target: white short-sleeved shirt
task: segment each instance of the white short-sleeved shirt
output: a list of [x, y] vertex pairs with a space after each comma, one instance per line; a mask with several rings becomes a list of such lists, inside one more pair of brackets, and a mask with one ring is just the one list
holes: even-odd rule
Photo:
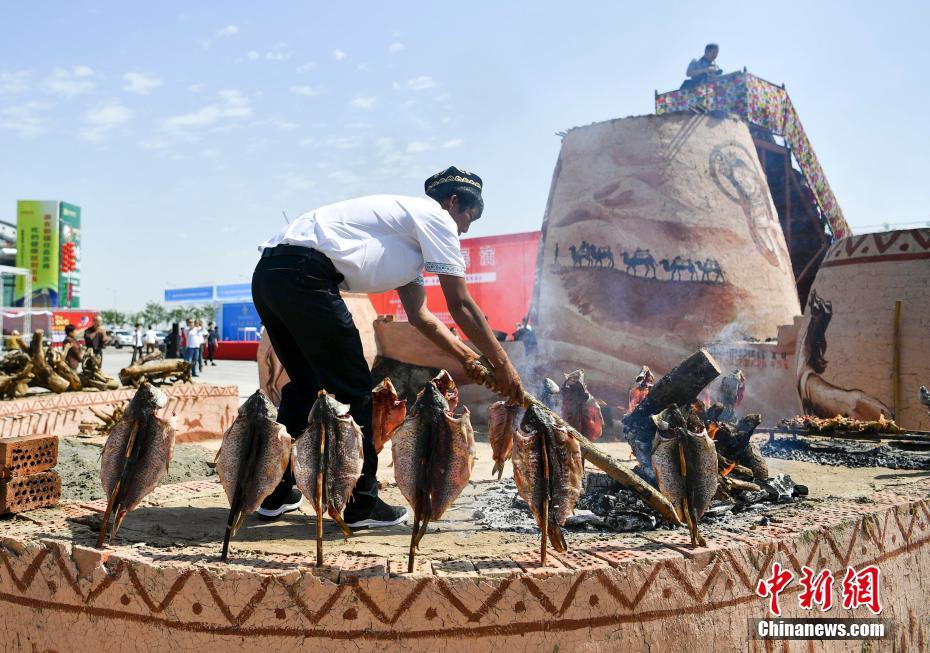
[[345, 278], [342, 289], [369, 293], [387, 291], [421, 279], [421, 271], [465, 277], [465, 266], [456, 225], [447, 212], [432, 198], [389, 195], [373, 195], [345, 201], [325, 206], [301, 215], [280, 232], [258, 247], [259, 251], [282, 244], [310, 247], [326, 255]]

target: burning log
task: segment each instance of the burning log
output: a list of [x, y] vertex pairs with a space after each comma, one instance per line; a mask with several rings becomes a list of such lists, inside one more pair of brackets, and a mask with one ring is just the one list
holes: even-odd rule
[[765, 481], [768, 477], [768, 467], [757, 446], [751, 440], [753, 433], [761, 422], [761, 415], [751, 414], [743, 417], [734, 425], [725, 423], [719, 424], [716, 433], [716, 444], [718, 452], [727, 458], [751, 470], [751, 477], [757, 481]]
[[187, 383], [191, 381], [191, 363], [178, 359], [169, 359], [167, 360], [155, 360], [121, 369], [119, 373], [120, 382], [124, 385], [138, 387], [145, 381], [156, 385]]
[[[621, 463], [598, 448], [574, 428], [567, 424], [544, 404], [524, 390], [522, 405], [527, 408], [534, 405], [555, 418], [578, 443], [581, 449], [584, 459], [605, 472], [616, 481], [637, 493], [645, 503], [657, 511], [664, 519], [673, 524], [680, 526], [681, 522], [670, 502], [650, 484], [631, 471], [625, 468]], [[484, 358], [477, 360], [473, 360], [466, 364], [466, 370], [474, 380], [496, 392], [500, 392], [492, 367]]]
[[[656, 382], [648, 394], [631, 413], [623, 418], [624, 434], [630, 444], [644, 474], [649, 480], [654, 481], [655, 477], [651, 462], [652, 445], [656, 429], [651, 417], [659, 413], [672, 404], [687, 406], [694, 402], [703, 388], [720, 375], [721, 371], [713, 357], [704, 349], [700, 349]], [[586, 455], [587, 459], [594, 461]]]

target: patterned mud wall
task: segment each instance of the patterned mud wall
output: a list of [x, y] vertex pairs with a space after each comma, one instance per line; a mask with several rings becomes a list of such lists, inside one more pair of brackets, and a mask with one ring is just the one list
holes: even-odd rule
[[544, 222], [537, 292], [534, 303], [545, 373], [585, 367], [596, 394], [611, 400], [620, 399], [642, 364], [664, 373], [697, 348], [710, 343], [774, 337], [780, 324], [787, 324], [800, 312], [785, 242], [747, 126], [737, 119], [680, 114], [619, 119], [572, 130], [564, 138]]
[[929, 408], [917, 402], [920, 385], [930, 386], [930, 229], [912, 229], [854, 236], [840, 240], [831, 247], [812, 285], [812, 302], [807, 305], [798, 337], [795, 377], [800, 398], [811, 411], [825, 417], [841, 413], [873, 418], [877, 412], [894, 413], [893, 386], [894, 311], [896, 299], [902, 301], [900, 342], [901, 354], [901, 403], [895, 416], [898, 423], [910, 429], [930, 430]]
[[[12, 437], [35, 434], [54, 434], [60, 436], [78, 435], [81, 421], [98, 422], [90, 407], [110, 413], [116, 406], [123, 406], [135, 394], [133, 388], [109, 391], [68, 393], [0, 402], [0, 437]], [[163, 414], [177, 416], [177, 441], [182, 442], [220, 437], [235, 418], [238, 407], [238, 388], [234, 386], [219, 386], [203, 384], [188, 384], [162, 388], [168, 396], [168, 403]]]
[[[217, 565], [211, 560], [190, 560], [182, 554], [168, 554], [155, 561], [126, 549], [103, 553], [60, 540], [5, 537], [0, 542], [0, 639], [10, 651], [170, 651], [287, 650], [306, 647], [321, 651], [394, 651], [581, 650], [668, 651], [923, 651], [930, 642], [925, 605], [930, 597], [930, 480], [909, 484], [906, 493], [880, 492], [858, 501], [830, 500], [772, 524], [727, 530], [707, 529], [708, 547], [690, 550], [684, 532], [656, 532], [648, 538], [628, 535], [553, 557], [555, 566], [542, 571], [530, 555], [497, 560], [455, 561], [410, 575], [395, 573], [395, 560], [343, 555], [318, 571], [296, 556], [254, 564]], [[894, 638], [862, 648], [863, 642], [780, 642], [774, 647], [748, 638], [747, 618], [767, 616], [767, 603], [754, 590], [776, 562], [799, 577], [803, 566], [828, 570], [841, 579], [848, 567], [879, 566], [881, 574], [882, 617], [894, 626]], [[783, 617], [811, 616], [798, 607], [798, 581], [781, 593]], [[866, 607], [847, 611], [835, 604], [829, 617], [871, 617]], [[72, 504], [63, 511], [78, 519], [89, 511]]]

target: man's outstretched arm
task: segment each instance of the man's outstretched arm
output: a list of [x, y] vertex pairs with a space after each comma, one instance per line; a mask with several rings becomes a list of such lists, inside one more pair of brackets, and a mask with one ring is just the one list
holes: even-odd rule
[[[519, 376], [502, 348], [495, 338], [481, 311], [469, 293], [464, 278], [447, 275], [438, 275], [443, 292], [451, 315], [464, 334], [492, 364], [499, 384], [505, 395], [516, 401], [522, 401], [523, 391]], [[455, 356], [469, 369], [465, 363], [478, 357], [475, 352], [454, 336], [444, 324], [428, 310], [424, 287], [413, 283], [397, 289], [410, 323], [439, 347]]]

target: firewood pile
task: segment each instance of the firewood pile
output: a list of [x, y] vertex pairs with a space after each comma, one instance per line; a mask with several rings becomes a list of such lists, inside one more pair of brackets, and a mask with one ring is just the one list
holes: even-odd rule
[[121, 370], [117, 380], [102, 372], [100, 359], [89, 349], [85, 349], [79, 366], [74, 370], [68, 365], [64, 353], [49, 346], [42, 329], [35, 331], [27, 351], [15, 350], [7, 352], [0, 360], [0, 399], [12, 399], [24, 397], [31, 388], [43, 388], [58, 395], [65, 392], [115, 390], [124, 385], [138, 388], [144, 381], [159, 385], [191, 382], [191, 366], [187, 361], [173, 359], [165, 360], [160, 352], [150, 354], [137, 364]]
[[907, 431], [898, 426], [893, 420], [886, 419], [881, 415], [877, 421], [865, 421], [848, 418], [840, 415], [830, 418], [821, 418], [807, 415], [782, 420], [781, 425], [792, 432], [835, 435], [849, 433], [874, 433], [897, 434], [906, 433]]

